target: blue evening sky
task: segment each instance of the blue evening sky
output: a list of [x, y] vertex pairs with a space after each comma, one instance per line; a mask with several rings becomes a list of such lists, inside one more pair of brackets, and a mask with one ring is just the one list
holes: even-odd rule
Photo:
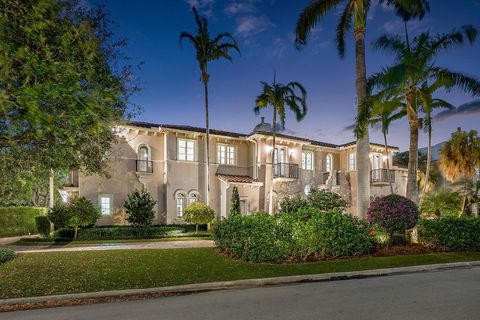
[[[193, 47], [187, 42], [180, 48], [178, 36], [181, 31], [195, 32], [196, 28], [190, 6], [195, 4], [201, 13], [207, 16], [212, 34], [225, 31], [233, 33], [239, 43], [241, 55], [233, 53], [234, 64], [221, 60], [210, 64], [210, 102], [211, 128], [249, 133], [260, 120], [253, 112], [254, 101], [261, 88], [259, 81], [272, 81], [273, 70], [277, 70], [277, 79], [282, 82], [300, 81], [308, 91], [308, 116], [298, 124], [290, 114], [287, 120], [287, 133], [333, 143], [342, 143], [353, 140], [353, 133], [343, 129], [354, 122], [355, 76], [353, 37], [347, 36], [347, 51], [345, 60], [339, 59], [334, 42], [335, 28], [339, 11], [334, 11], [318, 24], [307, 47], [301, 51], [295, 50], [293, 42], [296, 19], [309, 0], [194, 0], [128, 1], [112, 0], [107, 2], [106, 6], [117, 26], [115, 33], [128, 39], [127, 54], [136, 62], [143, 60], [144, 64], [137, 74], [142, 91], [131, 99], [144, 110], [135, 119], [152, 122], [204, 126], [204, 110], [203, 89]], [[480, 0], [431, 1], [431, 12], [421, 21], [410, 22], [409, 27], [413, 34], [430, 29], [432, 33], [446, 32], [466, 24], [474, 24], [480, 27]], [[402, 34], [402, 21], [387, 8], [375, 4], [370, 13], [367, 30], [367, 73], [372, 74], [393, 60], [386, 54], [374, 51], [370, 45], [372, 41], [385, 32]], [[437, 64], [480, 78], [480, 40], [475, 45], [449, 51], [438, 57]], [[434, 122], [433, 143], [446, 140], [459, 125], [464, 129], [480, 129], [480, 101], [470, 106], [470, 113], [450, 115]], [[389, 139], [392, 144], [399, 146], [402, 150], [408, 148], [408, 132], [405, 120], [391, 126]], [[474, 101], [473, 97], [456, 91], [441, 96], [457, 106]], [[371, 141], [383, 142], [381, 134], [376, 130], [371, 130]], [[263, 114], [267, 120], [271, 119], [271, 110]], [[422, 134], [421, 145], [425, 145], [426, 138]]]

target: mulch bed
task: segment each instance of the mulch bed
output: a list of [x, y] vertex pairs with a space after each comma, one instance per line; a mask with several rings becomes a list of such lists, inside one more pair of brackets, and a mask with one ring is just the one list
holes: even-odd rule
[[439, 249], [427, 247], [423, 245], [419, 244], [408, 244], [406, 245], [392, 245], [388, 247], [384, 247], [380, 248], [376, 251], [371, 254], [367, 255], [368, 256], [376, 257], [391, 256], [407, 255], [416, 254], [422, 254], [433, 253], [446, 252], [446, 250]]

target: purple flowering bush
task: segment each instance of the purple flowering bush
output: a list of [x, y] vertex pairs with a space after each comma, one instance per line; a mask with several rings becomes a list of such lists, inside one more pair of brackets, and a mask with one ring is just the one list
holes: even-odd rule
[[404, 233], [406, 229], [412, 228], [417, 224], [419, 217], [419, 211], [417, 206], [414, 202], [407, 198], [399, 195], [392, 194], [384, 197], [376, 198], [371, 204], [368, 210], [366, 220], [371, 223], [375, 224], [385, 229], [389, 236], [389, 240], [392, 241], [395, 232]]

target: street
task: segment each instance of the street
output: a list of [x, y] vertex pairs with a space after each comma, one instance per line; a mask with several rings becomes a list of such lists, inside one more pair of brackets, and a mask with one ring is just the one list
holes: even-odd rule
[[480, 268], [474, 268], [373, 278], [261, 288], [221, 291], [140, 301], [120, 302], [17, 312], [0, 314], [0, 319], [31, 320], [82, 319], [119, 320], [128, 319], [143, 320], [150, 319], [207, 319], [211, 320], [220, 319], [224, 320], [245, 319], [341, 319], [420, 319], [424, 320], [431, 319], [480, 319]]

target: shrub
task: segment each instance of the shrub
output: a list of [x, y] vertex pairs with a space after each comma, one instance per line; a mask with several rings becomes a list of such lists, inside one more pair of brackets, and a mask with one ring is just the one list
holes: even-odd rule
[[239, 215], [241, 214], [240, 199], [237, 186], [233, 186], [231, 200], [230, 215]]
[[185, 213], [184, 218], [186, 222], [191, 223], [196, 225], [196, 234], [198, 231], [198, 225], [212, 222], [215, 217], [215, 213], [213, 209], [212, 209], [207, 205], [200, 202], [196, 202], [189, 205], [185, 208]]
[[313, 249], [319, 256], [324, 258], [333, 257], [354, 256], [370, 252], [374, 249], [375, 245], [374, 238], [370, 235], [371, 227], [364, 221], [345, 213], [340, 212], [330, 211], [313, 218], [308, 222], [311, 226]]
[[67, 207], [69, 212], [70, 217], [68, 225], [69, 226], [74, 228], [75, 232], [74, 238], [76, 238], [78, 233], [78, 228], [83, 227], [94, 224], [101, 216], [98, 208], [89, 200], [84, 197], [77, 197], [70, 201]]
[[54, 224], [55, 229], [65, 228], [69, 225], [70, 215], [71, 212], [68, 210], [67, 206], [63, 204], [59, 204], [50, 209], [47, 215], [47, 219]]
[[125, 208], [128, 222], [132, 225], [136, 227], [148, 227], [152, 225], [155, 214], [153, 209], [157, 203], [148, 192], [145, 188], [141, 191], [136, 190], [131, 194], [129, 195], [127, 200], [124, 202], [123, 207]]
[[335, 193], [325, 190], [321, 190], [316, 188], [312, 188], [307, 198], [309, 205], [322, 211], [345, 211], [348, 204], [341, 196]]
[[310, 207], [310, 206], [309, 202], [305, 199], [304, 199], [297, 195], [289, 197], [286, 197], [281, 201], [279, 206], [280, 206], [279, 214], [289, 213], [293, 213], [296, 212], [301, 209], [305, 209]]
[[31, 233], [36, 233], [35, 217], [45, 214], [45, 208], [29, 207], [0, 207], [0, 237], [19, 236], [23, 235], [27, 235]]
[[85, 229], [81, 229], [78, 234], [77, 240], [111, 240], [134, 239], [149, 239], [166, 237], [168, 235], [181, 233], [183, 229], [178, 227], [162, 226], [151, 226], [149, 227], [97, 227]]
[[0, 248], [0, 264], [2, 264], [12, 260], [16, 257], [16, 254], [14, 250], [7, 248]]
[[35, 216], [36, 227], [39, 234], [45, 237], [49, 237], [51, 229], [51, 224], [47, 217], [45, 216], [37, 216], [36, 218]]
[[419, 216], [419, 212], [416, 204], [409, 199], [399, 195], [392, 194], [384, 197], [376, 198], [371, 204], [367, 213], [367, 221], [383, 228], [388, 232], [390, 244], [393, 240], [393, 236], [396, 231], [404, 234], [406, 229], [413, 228], [417, 223]]
[[426, 245], [437, 248], [452, 250], [480, 250], [480, 218], [462, 217], [446, 217], [435, 220], [421, 220], [418, 226], [418, 230], [420, 241]]
[[435, 193], [426, 195], [423, 200], [421, 206], [420, 210], [423, 217], [428, 218], [434, 217], [435, 218], [445, 217], [449, 216], [458, 217], [461, 211], [462, 201], [460, 195], [456, 192], [451, 191], [449, 190], [443, 189]]
[[273, 217], [267, 214], [260, 213], [248, 216], [232, 216], [219, 222], [214, 229], [214, 239], [216, 244], [220, 250], [247, 261], [261, 262], [272, 261], [280, 261], [285, 259], [290, 251], [291, 243], [290, 230], [280, 223], [280, 220]]

